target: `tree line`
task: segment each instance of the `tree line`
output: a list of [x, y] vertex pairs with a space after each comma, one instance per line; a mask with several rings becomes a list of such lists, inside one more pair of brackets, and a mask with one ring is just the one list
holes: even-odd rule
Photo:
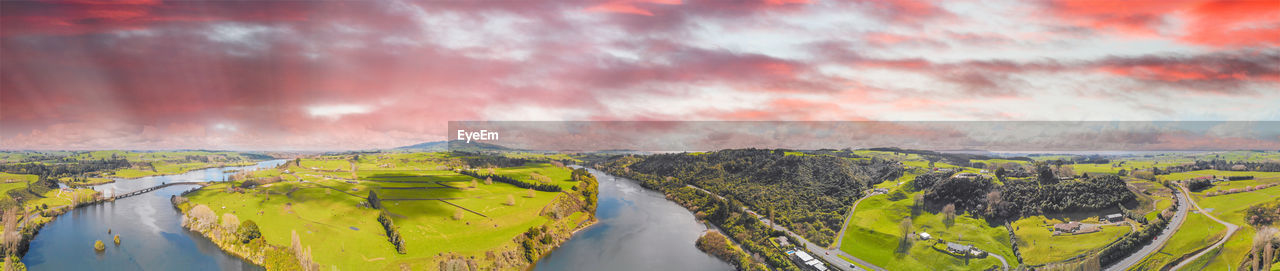
[[1204, 170], [1242, 171], [1273, 172], [1280, 172], [1280, 163], [1274, 162], [1231, 161], [1218, 159], [1214, 159], [1209, 161], [1197, 160], [1192, 163], [1180, 165], [1169, 166], [1162, 169], [1157, 168], [1153, 169], [1156, 175], [1160, 175], [1181, 172]]
[[128, 160], [121, 158], [115, 159], [95, 159], [71, 160], [75, 162], [69, 162], [57, 164], [33, 163], [0, 164], [0, 172], [4, 172], [18, 174], [29, 174], [54, 178], [78, 176], [93, 172], [106, 171], [110, 171], [122, 168], [127, 168], [132, 165]]
[[502, 175], [492, 174], [485, 174], [483, 175], [473, 170], [460, 170], [459, 173], [465, 175], [478, 179], [490, 179], [494, 181], [510, 184], [520, 188], [530, 188], [534, 190], [546, 192], [560, 192], [563, 190], [560, 186], [552, 184], [545, 184], [526, 182]]
[[[586, 206], [584, 208], [588, 214], [594, 215], [596, 208], [598, 205], [598, 180], [584, 168], [577, 168], [572, 171], [570, 180], [579, 183], [575, 188], [580, 191], [584, 198]], [[579, 190], [578, 187], [582, 187]]]

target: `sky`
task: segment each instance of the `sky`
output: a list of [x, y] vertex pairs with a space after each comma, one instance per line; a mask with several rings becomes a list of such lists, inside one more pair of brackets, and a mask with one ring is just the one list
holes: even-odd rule
[[0, 1], [0, 149], [68, 150], [117, 149], [333, 150], [385, 148], [446, 139], [447, 121], [599, 120], [970, 121], [1243, 121], [1280, 120], [1280, 13], [1280, 1], [1073, 1], [796, 1], [573, 0], [561, 1], [198, 1], [164, 2], [147, 0], [101, 1]]

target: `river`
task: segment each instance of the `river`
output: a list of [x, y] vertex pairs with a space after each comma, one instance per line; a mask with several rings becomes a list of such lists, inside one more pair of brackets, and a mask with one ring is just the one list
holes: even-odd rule
[[687, 209], [666, 199], [663, 194], [643, 188], [636, 181], [606, 174], [598, 170], [588, 169], [599, 181], [599, 204], [595, 214], [599, 220], [595, 225], [578, 233], [536, 264], [535, 270], [734, 270], [732, 266], [698, 250], [693, 243], [708, 228], [697, 221]]
[[[197, 187], [193, 185], [177, 185], [107, 203], [82, 207], [67, 212], [45, 226], [30, 243], [30, 249], [22, 260], [29, 270], [262, 270], [262, 268], [225, 253], [206, 238], [182, 228], [180, 214], [169, 201], [169, 197]], [[166, 183], [220, 181], [234, 173], [226, 171], [276, 167], [286, 160], [270, 160], [250, 166], [213, 168], [197, 170], [182, 174], [121, 180], [117, 182], [94, 186], [95, 190], [102, 191], [108, 196], [114, 192], [121, 194]], [[92, 246], [95, 240], [101, 240], [108, 245], [104, 252], [95, 252]], [[111, 237], [118, 233], [123, 241], [118, 246], [113, 244]]]

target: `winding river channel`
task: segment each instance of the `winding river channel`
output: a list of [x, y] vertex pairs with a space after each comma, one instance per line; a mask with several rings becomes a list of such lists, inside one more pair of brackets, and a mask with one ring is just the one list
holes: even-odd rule
[[[181, 227], [181, 215], [169, 202], [169, 197], [197, 187], [193, 185], [174, 185], [147, 193], [110, 202], [78, 208], [68, 212], [46, 225], [32, 241], [28, 252], [22, 260], [30, 270], [262, 270], [262, 268], [225, 253], [210, 241]], [[693, 244], [707, 227], [699, 222], [684, 208], [668, 200], [660, 193], [642, 188], [634, 181], [590, 169], [599, 181], [598, 223], [577, 233], [568, 241], [537, 263], [534, 270], [733, 270], [732, 266], [698, 250]], [[121, 194], [167, 183], [221, 181], [236, 171], [272, 167], [282, 164], [284, 160], [258, 162], [254, 166], [210, 168], [177, 175], [146, 177], [93, 186], [108, 195]], [[95, 252], [91, 246], [96, 239], [108, 243], [105, 252]], [[121, 245], [114, 245], [111, 238], [118, 233], [122, 240]]]
[[693, 243], [708, 228], [697, 221], [687, 209], [665, 198], [663, 194], [643, 188], [636, 181], [610, 175], [594, 169], [588, 169], [599, 181], [599, 203], [596, 214], [599, 221], [594, 225], [578, 233], [536, 264], [535, 270], [734, 270], [732, 266], [698, 250]]
[[[29, 270], [262, 270], [262, 268], [225, 253], [210, 241], [181, 227], [181, 215], [169, 201], [169, 197], [197, 187], [193, 185], [174, 185], [151, 192], [110, 202], [78, 208], [67, 212], [45, 226], [31, 242], [29, 250], [22, 260]], [[94, 190], [103, 191], [106, 195], [121, 194], [167, 183], [220, 181], [239, 170], [276, 167], [286, 160], [270, 160], [249, 166], [202, 169], [182, 174], [121, 180], [117, 182], [94, 186]], [[92, 246], [95, 239], [108, 243], [105, 252], [95, 252]], [[118, 233], [123, 241], [118, 246], [113, 244], [112, 237]]]

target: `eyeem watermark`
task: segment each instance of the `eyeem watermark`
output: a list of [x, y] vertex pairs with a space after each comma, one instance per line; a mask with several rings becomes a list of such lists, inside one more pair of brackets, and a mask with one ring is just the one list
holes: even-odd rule
[[481, 130], [477, 132], [468, 132], [465, 130], [457, 130], [457, 140], [464, 140], [469, 143], [474, 140], [477, 141], [491, 141], [499, 139], [499, 133], [495, 131]]

